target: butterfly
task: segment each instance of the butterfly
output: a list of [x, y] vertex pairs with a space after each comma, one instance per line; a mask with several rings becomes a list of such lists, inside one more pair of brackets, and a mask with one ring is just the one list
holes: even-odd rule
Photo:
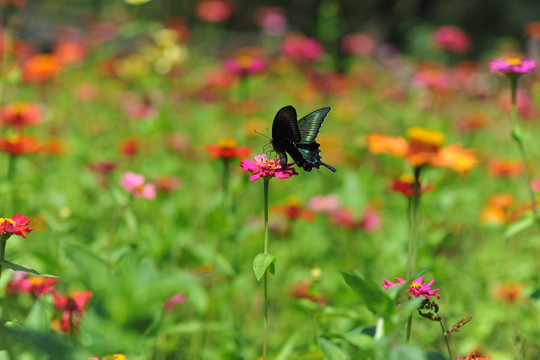
[[315, 141], [323, 122], [331, 108], [327, 107], [316, 110], [297, 121], [297, 114], [295, 108], [290, 105], [284, 107], [279, 110], [274, 119], [272, 129], [272, 138], [271, 143], [274, 150], [279, 156], [281, 167], [285, 168], [287, 164], [287, 153], [291, 156], [295, 163], [300, 167], [309, 172], [314, 168], [318, 169], [322, 165], [334, 172], [337, 170], [321, 161], [320, 151], [319, 149], [320, 145]]

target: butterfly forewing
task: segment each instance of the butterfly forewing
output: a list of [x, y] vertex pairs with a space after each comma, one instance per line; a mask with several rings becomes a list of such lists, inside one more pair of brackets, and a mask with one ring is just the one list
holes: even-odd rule
[[295, 142], [301, 141], [301, 136], [299, 128], [298, 129], [297, 115], [296, 111], [293, 106], [288, 105], [279, 110], [275, 117], [272, 128], [272, 138], [274, 142], [279, 139], [287, 138]]
[[327, 107], [316, 110], [300, 119], [297, 124], [300, 134], [300, 140], [295, 142], [299, 144], [308, 144], [314, 142], [319, 132], [321, 126], [331, 109], [330, 107]]

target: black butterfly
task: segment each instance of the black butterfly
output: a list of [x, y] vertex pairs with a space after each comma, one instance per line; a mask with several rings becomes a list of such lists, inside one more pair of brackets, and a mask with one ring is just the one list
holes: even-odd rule
[[336, 169], [322, 162], [319, 149], [320, 145], [315, 141], [324, 120], [331, 108], [327, 107], [316, 110], [297, 121], [297, 114], [295, 108], [289, 105], [284, 107], [279, 110], [275, 117], [272, 128], [272, 138], [271, 143], [274, 150], [279, 156], [281, 167], [285, 168], [287, 164], [287, 153], [292, 157], [295, 163], [306, 171], [311, 171], [314, 167], [319, 169], [320, 165], [324, 166], [336, 173]]

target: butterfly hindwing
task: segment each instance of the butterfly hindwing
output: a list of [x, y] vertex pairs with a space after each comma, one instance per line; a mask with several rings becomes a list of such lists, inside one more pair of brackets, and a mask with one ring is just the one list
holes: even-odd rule
[[291, 156], [296, 164], [298, 166], [309, 172], [314, 167], [318, 169], [321, 165], [335, 172], [337, 170], [322, 162], [319, 149], [320, 145], [315, 141], [322, 123], [331, 109], [328, 107], [316, 110], [297, 121], [297, 113], [293, 106], [288, 105], [279, 110], [275, 117], [272, 128], [272, 145], [279, 158], [282, 168], [287, 167], [287, 153]]

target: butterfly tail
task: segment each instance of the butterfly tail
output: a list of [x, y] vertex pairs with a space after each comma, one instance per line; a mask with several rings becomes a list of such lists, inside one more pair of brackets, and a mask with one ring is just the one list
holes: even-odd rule
[[[319, 160], [319, 164], [327, 168], [333, 172], [336, 172], [337, 170], [329, 165]], [[317, 167], [318, 169], [318, 166]]]

